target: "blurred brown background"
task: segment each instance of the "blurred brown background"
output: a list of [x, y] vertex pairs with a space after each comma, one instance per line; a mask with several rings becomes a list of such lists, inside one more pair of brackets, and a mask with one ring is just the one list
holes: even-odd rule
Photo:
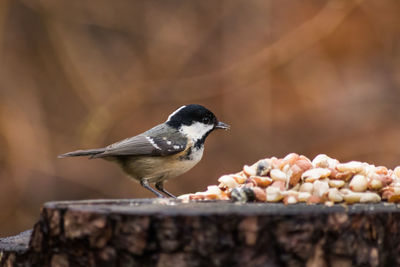
[[210, 184], [215, 184], [219, 175], [240, 170], [244, 164], [253, 162], [262, 157], [283, 156], [292, 151], [312, 157], [319, 153], [325, 153], [342, 161], [357, 160], [393, 167], [400, 163], [400, 0], [357, 1], [283, 0], [278, 1], [238, 0], [212, 1], [152, 0], [78, 1], [56, 0], [1, 0], [0, 7], [0, 236], [10, 235], [31, 227], [37, 218], [41, 204], [46, 201], [72, 199], [153, 197], [150, 193], [131, 181], [114, 165], [105, 161], [80, 158], [58, 160], [57, 154], [81, 148], [100, 147], [123, 138], [135, 135], [165, 120], [170, 112], [183, 104], [198, 103], [210, 108], [219, 119], [233, 125], [230, 132], [217, 131], [208, 138], [204, 158], [192, 171], [167, 183], [167, 189], [176, 195], [203, 190]]

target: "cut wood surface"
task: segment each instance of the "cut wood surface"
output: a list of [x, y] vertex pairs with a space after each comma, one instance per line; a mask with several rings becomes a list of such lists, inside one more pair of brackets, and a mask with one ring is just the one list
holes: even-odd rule
[[240, 266], [244, 264], [254, 266], [400, 266], [400, 209], [398, 205], [385, 203], [373, 204], [360, 204], [349, 206], [336, 205], [332, 206], [299, 204], [286, 206], [282, 204], [264, 203], [250, 203], [242, 204], [227, 202], [182, 203], [176, 200], [166, 199], [137, 199], [133, 200], [100, 200], [49, 202], [44, 205], [39, 219], [32, 232], [26, 231], [14, 237], [0, 239], [0, 263], [5, 266]]

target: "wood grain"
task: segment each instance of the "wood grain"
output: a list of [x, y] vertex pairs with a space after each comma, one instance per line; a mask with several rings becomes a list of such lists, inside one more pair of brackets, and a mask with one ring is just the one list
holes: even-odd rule
[[289, 205], [265, 203], [252, 203], [240, 204], [228, 202], [184, 203], [175, 200], [163, 199], [140, 199], [138, 200], [106, 200], [84, 201], [50, 202], [44, 205], [39, 219], [32, 232], [25, 232], [15, 237], [0, 240], [1, 260], [2, 266], [162, 266], [242, 266], [246, 264], [250, 266], [395, 266], [400, 264], [399, 248], [400, 234], [400, 210], [397, 205], [384, 203], [346, 206], [337, 205], [330, 207], [322, 205]]

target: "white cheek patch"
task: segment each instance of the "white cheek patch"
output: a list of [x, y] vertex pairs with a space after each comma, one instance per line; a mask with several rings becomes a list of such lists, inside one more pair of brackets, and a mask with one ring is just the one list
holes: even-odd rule
[[212, 130], [214, 126], [213, 125], [205, 124], [198, 122], [196, 122], [189, 126], [184, 125], [180, 127], [180, 132], [192, 139], [194, 140], [198, 140], [202, 138], [207, 133]]

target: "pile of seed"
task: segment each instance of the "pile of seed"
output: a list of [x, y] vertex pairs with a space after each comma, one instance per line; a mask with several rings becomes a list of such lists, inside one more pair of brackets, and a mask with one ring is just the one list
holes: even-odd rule
[[242, 171], [234, 174], [224, 175], [218, 179], [219, 185], [208, 186], [207, 191], [183, 195], [179, 197], [185, 201], [196, 200], [230, 200], [244, 202], [256, 201], [261, 202], [278, 202], [282, 201], [286, 204], [294, 204], [300, 202], [305, 202], [310, 204], [323, 203], [330, 205], [343, 202], [351, 204], [356, 203], [378, 202], [383, 199], [389, 202], [400, 202], [400, 165], [392, 171], [383, 166], [375, 166], [364, 162], [354, 161], [343, 163], [324, 154], [317, 155], [312, 161], [305, 156], [292, 153], [281, 159], [275, 157], [263, 159], [250, 166], [245, 165]]

